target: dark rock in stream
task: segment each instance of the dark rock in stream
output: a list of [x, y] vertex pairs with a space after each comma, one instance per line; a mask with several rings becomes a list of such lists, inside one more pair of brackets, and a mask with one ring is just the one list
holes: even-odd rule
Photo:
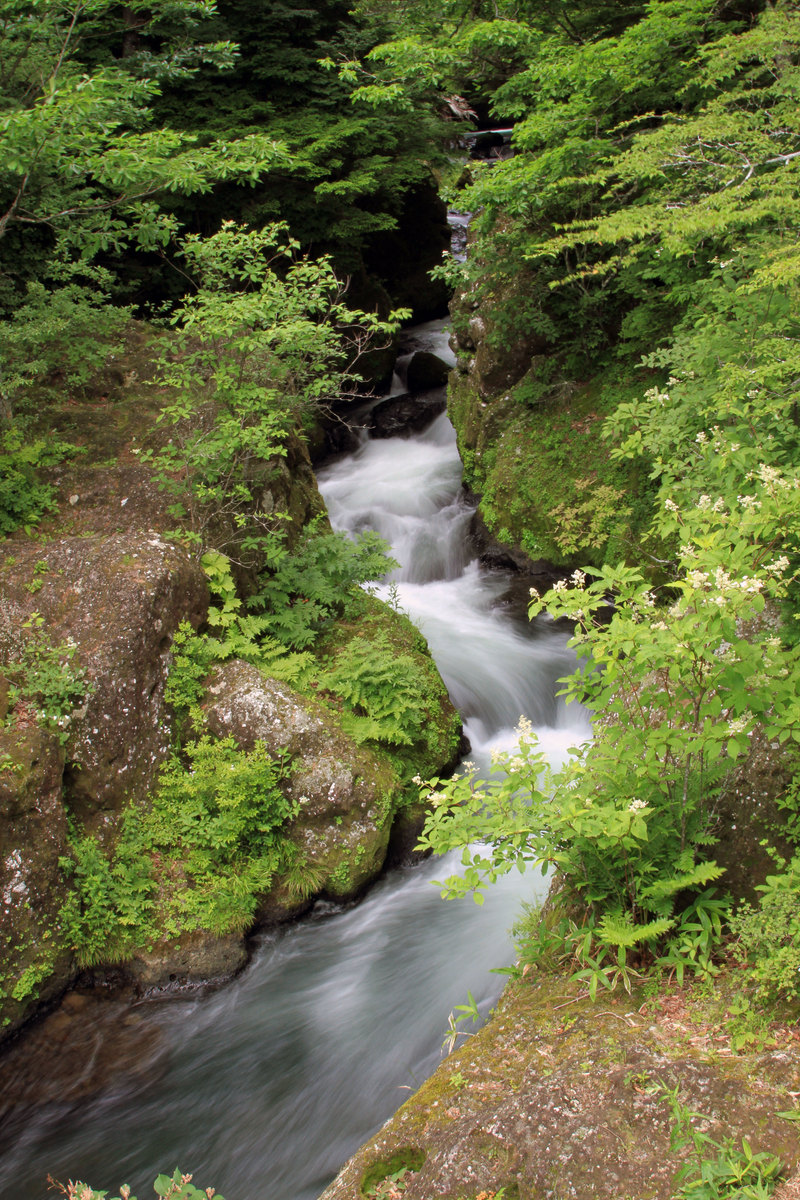
[[366, 427], [373, 438], [380, 439], [396, 437], [408, 437], [423, 430], [446, 409], [446, 390], [443, 386], [411, 395], [406, 393], [383, 400], [372, 409], [367, 418]]
[[5, 1132], [0, 1145], [18, 1135], [20, 1123], [31, 1110], [52, 1107], [61, 1111], [67, 1106], [83, 1104], [93, 1096], [112, 1087], [117, 1091], [157, 1080], [165, 1067], [161, 1030], [131, 1003], [130, 997], [113, 1000], [86, 990], [68, 992], [55, 1010], [26, 1029], [26, 1036], [6, 1046], [0, 1058], [0, 1124]]
[[410, 392], [414, 393], [445, 386], [451, 369], [446, 362], [430, 351], [421, 350], [414, 353], [408, 363], [406, 369], [406, 384]]

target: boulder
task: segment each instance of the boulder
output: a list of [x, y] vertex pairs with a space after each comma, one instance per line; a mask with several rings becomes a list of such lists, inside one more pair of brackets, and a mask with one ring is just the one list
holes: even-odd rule
[[209, 732], [220, 738], [232, 736], [243, 750], [250, 749], [257, 740], [263, 742], [271, 754], [289, 753], [294, 767], [285, 788], [300, 807], [287, 832], [304, 853], [315, 882], [315, 892], [338, 900], [356, 895], [378, 873], [386, 857], [394, 805], [401, 788], [390, 767], [343, 734], [334, 715], [312, 699], [300, 695], [285, 683], [263, 676], [257, 668], [237, 659], [220, 666], [209, 685], [205, 713]]
[[656, 998], [642, 989], [592, 1002], [584, 989], [562, 976], [537, 972], [507, 988], [489, 1023], [462, 1045], [344, 1166], [319, 1200], [362, 1200], [366, 1195], [391, 1194], [390, 1184], [400, 1176], [403, 1200], [504, 1195], [518, 1200], [557, 1197], [573, 1200], [620, 1200], [624, 1197], [672, 1200], [677, 1170], [695, 1153], [690, 1145], [673, 1143], [667, 1089], [677, 1089], [686, 1108], [703, 1114], [701, 1130], [716, 1141], [748, 1139], [754, 1150], [776, 1154], [792, 1170], [800, 1159], [800, 1136], [790, 1121], [775, 1119], [788, 1088], [796, 1086], [800, 1055], [792, 1030], [784, 1029], [737, 1054], [731, 1052], [727, 1008], [742, 994], [738, 973], [715, 980], [714, 989], [662, 989]]
[[451, 369], [446, 362], [430, 351], [421, 350], [416, 352], [411, 356], [406, 369], [406, 382], [409, 392], [417, 392], [445, 386]]
[[91, 689], [82, 708], [73, 716], [66, 738], [65, 798], [71, 812], [88, 829], [98, 833], [131, 797], [147, 795], [169, 750], [170, 724], [164, 701], [164, 688], [171, 659], [171, 641], [181, 621], [188, 620], [197, 627], [207, 612], [208, 592], [203, 570], [185, 550], [155, 534], [128, 534], [106, 537], [66, 538], [52, 543], [15, 546], [15, 555], [0, 567], [0, 601], [8, 620], [21, 622], [37, 612], [43, 619], [53, 646], [71, 639], [76, 644], [75, 661], [86, 670]]
[[387, 398], [374, 407], [369, 414], [366, 425], [373, 437], [378, 439], [409, 435], [423, 430], [439, 415], [446, 410], [446, 388], [439, 387], [412, 395], [404, 394]]

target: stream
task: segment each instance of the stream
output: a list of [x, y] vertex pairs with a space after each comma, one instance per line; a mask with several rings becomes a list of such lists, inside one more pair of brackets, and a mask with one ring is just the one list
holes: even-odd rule
[[[48, 1173], [61, 1180], [78, 1177], [111, 1190], [128, 1181], [141, 1198], [152, 1194], [152, 1178], [177, 1166], [231, 1200], [315, 1200], [342, 1164], [437, 1066], [450, 1011], [472, 991], [485, 1015], [502, 989], [503, 976], [491, 973], [513, 956], [508, 932], [524, 900], [543, 894], [542, 876], [508, 876], [492, 889], [482, 908], [466, 901], [444, 903], [432, 881], [456, 870], [456, 858], [388, 872], [360, 904], [343, 909], [320, 903], [306, 920], [260, 936], [250, 966], [234, 982], [207, 998], [132, 1005], [104, 1001], [104, 1018], [75, 1013], [72, 1048], [64, 1039], [53, 1043], [52, 1055], [76, 1059], [77, 1071], [43, 1102], [9, 1111], [0, 1138], [0, 1200], [46, 1200]], [[471, 557], [466, 534], [472, 513], [461, 497], [461, 471], [452, 426], [443, 414], [419, 435], [363, 441], [355, 452], [322, 469], [318, 480], [335, 526], [352, 531], [375, 527], [389, 542], [400, 567], [380, 590], [420, 625], [463, 720], [475, 761], [486, 771], [492, 749], [512, 749], [519, 715], [529, 716], [554, 763], [589, 732], [586, 713], [556, 698], [556, 683], [573, 665], [564, 634], [544, 620], [529, 626], [505, 600], [510, 581], [504, 573], [483, 571]], [[432, 322], [413, 331], [414, 344], [451, 360], [444, 322]], [[116, 1065], [100, 1090], [80, 1086], [99, 1055]]]

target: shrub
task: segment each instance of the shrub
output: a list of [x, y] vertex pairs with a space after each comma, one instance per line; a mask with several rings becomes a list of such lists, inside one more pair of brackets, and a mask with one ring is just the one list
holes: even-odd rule
[[761, 895], [758, 905], [742, 904], [731, 919], [731, 931], [739, 938], [733, 950], [737, 957], [748, 964], [756, 986], [757, 998], [767, 1002], [783, 999], [794, 1001], [800, 1000], [800, 857], [795, 857], [782, 872], [769, 876], [764, 884], [757, 888]]

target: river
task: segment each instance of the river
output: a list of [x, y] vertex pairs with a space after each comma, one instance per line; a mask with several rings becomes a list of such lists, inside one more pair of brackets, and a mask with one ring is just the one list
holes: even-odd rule
[[[342, 910], [320, 903], [304, 921], [260, 937], [250, 966], [235, 982], [209, 997], [158, 1004], [107, 1005], [103, 1021], [76, 1018], [71, 1053], [90, 1072], [97, 1055], [119, 1064], [104, 1088], [86, 1091], [72, 1078], [46, 1103], [11, 1112], [5, 1123], [0, 1159], [0, 1199], [46, 1200], [46, 1176], [86, 1179], [97, 1188], [115, 1188], [127, 1181], [141, 1197], [151, 1195], [154, 1175], [180, 1167], [230, 1200], [315, 1200], [344, 1161], [437, 1065], [450, 1011], [472, 991], [485, 1015], [498, 996], [504, 977], [492, 973], [513, 955], [508, 932], [522, 901], [542, 893], [541, 877], [511, 875], [493, 888], [485, 905], [442, 902], [432, 880], [453, 872], [456, 863], [431, 861], [387, 874], [360, 904]], [[347, 529], [377, 528], [402, 564], [382, 592], [420, 624], [465, 724], [474, 759], [486, 767], [492, 748], [511, 748], [519, 715], [530, 717], [548, 754], [558, 762], [575, 740], [588, 736], [587, 714], [556, 699], [556, 680], [572, 667], [565, 636], [544, 620], [529, 627], [504, 600], [510, 582], [504, 574], [483, 571], [471, 557], [466, 536], [471, 514], [460, 493], [461, 470], [452, 427], [444, 414], [415, 437], [370, 440], [320, 473], [320, 485], [335, 525]], [[435, 321], [415, 331], [413, 344], [449, 356], [445, 325]], [[57, 1054], [69, 1056], [70, 1047], [61, 1042]]]

